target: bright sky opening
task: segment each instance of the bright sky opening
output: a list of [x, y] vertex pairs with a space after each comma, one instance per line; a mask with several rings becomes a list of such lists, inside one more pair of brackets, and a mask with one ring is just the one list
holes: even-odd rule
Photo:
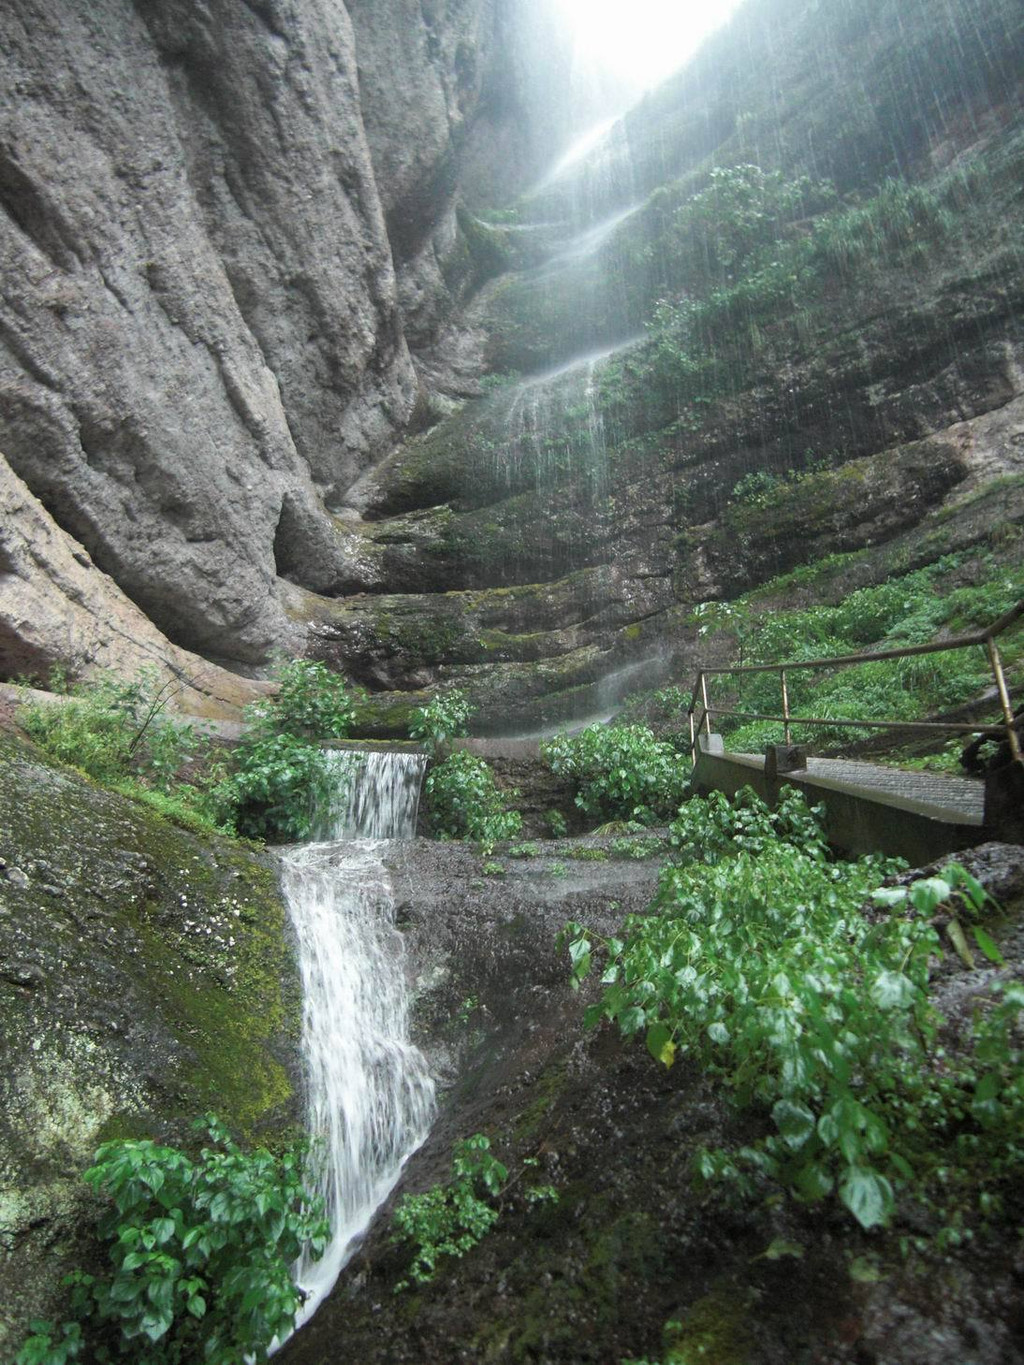
[[639, 91], [658, 83], [685, 63], [706, 36], [720, 26], [737, 7], [739, 0], [555, 0], [571, 25], [577, 52], [584, 64], [598, 66]]

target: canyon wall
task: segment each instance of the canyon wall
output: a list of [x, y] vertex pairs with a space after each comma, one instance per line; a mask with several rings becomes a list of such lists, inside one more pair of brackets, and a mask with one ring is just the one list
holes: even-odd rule
[[[12, 0], [0, 18], [5, 81], [0, 84], [0, 450], [42, 511], [170, 644], [245, 675], [264, 673], [276, 650], [320, 656], [373, 690], [363, 729], [397, 734], [428, 690], [456, 682], [472, 691], [485, 725], [530, 729], [606, 709], [637, 680], [685, 672], [698, 645], [693, 611], [835, 552], [863, 552], [862, 581], [980, 545], [1023, 514], [1020, 248], [1024, 19], [1013, 1], [751, 0], [681, 73], [648, 96], [575, 166], [537, 182], [572, 123], [568, 46], [545, 1], [335, 0], [102, 0], [91, 6]], [[9, 527], [0, 528], [0, 673], [96, 668], [104, 649], [22, 627], [26, 560]]]
[[[0, 15], [0, 261], [0, 451], [52, 517], [173, 643], [241, 667], [259, 665], [275, 647], [301, 648], [301, 635], [284, 614], [275, 588], [281, 576], [333, 595], [353, 580], [353, 542], [337, 526], [331, 511], [359, 473], [383, 454], [416, 413], [419, 385], [407, 342], [406, 321], [422, 342], [444, 321], [473, 271], [452, 207], [464, 158], [483, 179], [488, 139], [499, 140], [504, 193], [518, 187], [537, 159], [537, 132], [516, 91], [509, 5], [343, 4], [338, 0], [262, 0], [249, 4], [104, 0], [88, 6], [15, 0]], [[18, 664], [14, 653], [0, 667], [8, 677]]]

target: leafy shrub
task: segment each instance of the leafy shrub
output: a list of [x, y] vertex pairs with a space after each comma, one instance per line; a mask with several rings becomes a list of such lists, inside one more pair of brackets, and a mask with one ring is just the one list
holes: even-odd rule
[[514, 800], [518, 792], [500, 793], [496, 787], [493, 772], [485, 760], [464, 750], [458, 750], [431, 770], [425, 783], [433, 826], [440, 837], [477, 839], [486, 844], [515, 837], [522, 829], [522, 819], [518, 812], [506, 808], [504, 796]]
[[52, 702], [28, 701], [18, 711], [18, 722], [45, 751], [61, 762], [77, 767], [98, 781], [109, 784], [132, 776], [166, 793], [199, 743], [191, 725], [168, 717], [165, 710], [178, 689], [176, 684], [160, 681], [155, 669], [143, 669], [130, 681], [121, 681], [110, 675], [69, 686], [59, 670], [51, 674], [51, 686], [63, 699]]
[[[1024, 591], [1024, 574], [1018, 565], [1008, 569], [994, 560], [977, 564], [982, 581], [942, 592], [943, 580], [964, 570], [961, 556], [945, 556], [918, 570], [848, 593], [837, 603], [763, 613], [755, 612], [756, 595], [730, 604], [701, 604], [692, 617], [701, 632], [728, 632], [735, 637], [740, 663], [765, 663], [814, 658], [929, 642], [944, 632], [955, 634], [979, 629], [1010, 608]], [[823, 718], [910, 720], [960, 704], [986, 686], [991, 677], [983, 651], [978, 649], [868, 663], [832, 670], [791, 670], [787, 676], [791, 711]], [[738, 711], [779, 715], [781, 703], [777, 674], [757, 674], [714, 681], [718, 701], [726, 690]], [[732, 750], [755, 752], [782, 738], [782, 725], [762, 721], [742, 722], [723, 718], [722, 727]], [[866, 732], [846, 729], [802, 731], [797, 725], [793, 738], [821, 741], [822, 734], [847, 739]], [[1012, 636], [1007, 641], [1007, 658], [1012, 664], [1020, 647]], [[773, 596], [786, 590], [787, 578], [767, 586]]]
[[[791, 833], [804, 847], [772, 837], [757, 809], [728, 854], [715, 835], [699, 850], [712, 859], [665, 869], [651, 913], [627, 918], [621, 937], [603, 938], [575, 923], [564, 929], [576, 985], [589, 975], [598, 957], [604, 994], [585, 1014], [588, 1025], [612, 1019], [626, 1037], [642, 1035], [653, 1057], [668, 1067], [681, 1054], [723, 1079], [742, 1105], [755, 1105], [770, 1114], [774, 1132], [739, 1151], [705, 1151], [697, 1161], [703, 1178], [725, 1179], [747, 1194], [769, 1179], [811, 1202], [834, 1193], [866, 1229], [889, 1221], [897, 1189], [921, 1184], [950, 1157], [977, 1160], [989, 1171], [1024, 1164], [1024, 1147], [1013, 1125], [1021, 1121], [1020, 1042], [1014, 1043], [1024, 992], [1014, 985], [979, 1030], [976, 1057], [951, 1059], [936, 1044], [941, 1021], [929, 998], [929, 970], [941, 947], [934, 918], [937, 907], [958, 898], [961, 913], [973, 917], [985, 906], [985, 892], [963, 869], [951, 864], [942, 875], [875, 893], [879, 902], [902, 910], [886, 917], [864, 915], [861, 908], [886, 870], [877, 858], [842, 864], [828, 863], [821, 843], [802, 837], [808, 812], [793, 809]], [[975, 941], [985, 955], [999, 961], [998, 949], [979, 927]], [[722, 835], [727, 825], [720, 810], [710, 818]], [[697, 815], [687, 821], [691, 855]]]
[[271, 734], [258, 733], [243, 738], [236, 752], [236, 770], [217, 789], [224, 817], [231, 822], [238, 833], [246, 837], [278, 841], [299, 840], [309, 835], [315, 803], [326, 794], [331, 777], [322, 751], [317, 744], [287, 733]]
[[92, 1362], [139, 1361], [141, 1365], [178, 1365], [183, 1360], [202, 1359], [209, 1365], [238, 1365], [242, 1361], [266, 1362], [271, 1341], [290, 1332], [303, 1297], [290, 1278], [290, 1265], [307, 1245], [315, 1257], [323, 1253], [329, 1234], [320, 1203], [303, 1186], [301, 1160], [292, 1152], [279, 1159], [262, 1149], [245, 1155], [212, 1114], [196, 1125], [205, 1129], [214, 1145], [203, 1148], [197, 1162], [181, 1151], [146, 1140], [104, 1143], [84, 1178], [96, 1192], [113, 1200], [99, 1225], [114, 1269], [106, 1279], [78, 1272], [69, 1277], [76, 1320], [59, 1327], [39, 1322], [17, 1357], [17, 1365], [59, 1365], [78, 1358]]
[[624, 818], [650, 824], [673, 815], [686, 795], [687, 774], [678, 753], [667, 743], [657, 740], [651, 730], [641, 725], [616, 726], [594, 725], [573, 736], [561, 735], [541, 744], [541, 755], [554, 772], [574, 779], [577, 786], [576, 804], [589, 815], [604, 820]]
[[345, 680], [321, 663], [296, 659], [281, 669], [279, 694], [246, 709], [247, 727], [234, 755], [235, 770], [218, 784], [213, 796], [222, 819], [231, 823], [238, 833], [249, 837], [281, 841], [302, 839], [309, 834], [315, 803], [338, 776], [331, 777], [319, 742], [345, 737], [354, 715], [354, 702]]
[[729, 496], [730, 500], [750, 505], [761, 506], [767, 505], [774, 495], [778, 494], [784, 483], [780, 476], [768, 470], [754, 470], [743, 476], [733, 487]]
[[343, 677], [327, 668], [322, 662], [298, 659], [283, 665], [279, 673], [280, 688], [273, 697], [254, 704], [247, 713], [250, 730], [255, 734], [284, 734], [315, 741], [344, 737], [350, 730], [355, 714], [355, 697]]
[[[484, 1134], [476, 1134], [456, 1144], [454, 1149], [450, 1181], [445, 1185], [436, 1185], [422, 1194], [403, 1196], [396, 1206], [394, 1216], [395, 1233], [392, 1240], [395, 1244], [411, 1243], [415, 1250], [408, 1277], [418, 1285], [432, 1279], [442, 1256], [461, 1257], [478, 1243], [498, 1218], [499, 1212], [480, 1195], [496, 1197], [507, 1179], [509, 1170], [490, 1153], [490, 1141]], [[407, 1280], [396, 1285], [396, 1293], [408, 1286]]]
[[[143, 670], [129, 683], [110, 678], [78, 685], [59, 703], [29, 702], [19, 710], [19, 722], [46, 751], [128, 796], [145, 801], [162, 814], [192, 828], [270, 839], [300, 839], [309, 833], [313, 803], [329, 778], [318, 742], [345, 736], [354, 715], [354, 700], [345, 681], [318, 662], [295, 660], [281, 668], [279, 693], [246, 709], [247, 725], [229, 767], [210, 762], [208, 750], [201, 751], [193, 726], [170, 718], [164, 711], [175, 692], [172, 684], [161, 684], [153, 670]], [[184, 766], [201, 752], [205, 769], [193, 783], [180, 780]]]
[[818, 860], [826, 858], [827, 845], [822, 823], [823, 807], [809, 807], [804, 795], [787, 786], [782, 789], [777, 807], [773, 810], [749, 787], [745, 787], [731, 800], [720, 792], [713, 792], [705, 799], [694, 798], [681, 806], [678, 817], [670, 827], [669, 844], [677, 853], [676, 861], [713, 864], [742, 850], [756, 855], [780, 842], [790, 844]]
[[411, 738], [424, 742], [432, 753], [436, 753], [449, 739], [468, 734], [468, 723], [475, 709], [465, 693], [461, 689], [453, 688], [433, 697], [425, 708], [417, 708], [410, 730]]

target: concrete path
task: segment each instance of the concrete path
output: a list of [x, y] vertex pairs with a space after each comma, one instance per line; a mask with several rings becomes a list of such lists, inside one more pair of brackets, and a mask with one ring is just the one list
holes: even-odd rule
[[[932, 806], [936, 819], [948, 814], [962, 821], [981, 824], [984, 810], [984, 782], [980, 779], [914, 771], [853, 760], [808, 757], [806, 769], [795, 775], [845, 784], [859, 789], [910, 801], [917, 810]], [[763, 758], [755, 755], [742, 755], [746, 759], [756, 762], [763, 768]]]

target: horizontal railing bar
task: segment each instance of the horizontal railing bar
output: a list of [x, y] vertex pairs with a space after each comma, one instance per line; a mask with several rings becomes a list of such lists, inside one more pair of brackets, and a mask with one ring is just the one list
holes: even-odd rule
[[[982, 726], [961, 722], [880, 721], [820, 718], [808, 718], [792, 716], [788, 719], [791, 725], [826, 726], [853, 728], [867, 728], [982, 735], [999, 738], [1005, 735], [1005, 726]], [[735, 719], [766, 721], [786, 724], [785, 717], [758, 713], [749, 713], [722, 708], [709, 707], [708, 714], [731, 717]]]
[[1024, 615], [1024, 598], [987, 628], [984, 633], [986, 640], [994, 638], [1004, 631], [1017, 620]]
[[690, 710], [694, 706], [701, 676], [766, 673], [792, 669], [808, 669], [848, 665], [916, 656], [984, 645], [991, 639], [1000, 634], [1024, 615], [1024, 598], [983, 631], [943, 641], [935, 641], [919, 645], [905, 646], [889, 650], [819, 658], [808, 660], [792, 660], [765, 664], [709, 667], [700, 669], [691, 696]]
[[975, 646], [984, 646], [989, 637], [983, 633], [947, 641], [930, 643], [877, 652], [828, 657], [809, 660], [789, 660], [784, 663], [706, 668], [701, 671], [707, 676], [714, 675], [777, 672], [786, 670], [830, 667], [916, 656]]

